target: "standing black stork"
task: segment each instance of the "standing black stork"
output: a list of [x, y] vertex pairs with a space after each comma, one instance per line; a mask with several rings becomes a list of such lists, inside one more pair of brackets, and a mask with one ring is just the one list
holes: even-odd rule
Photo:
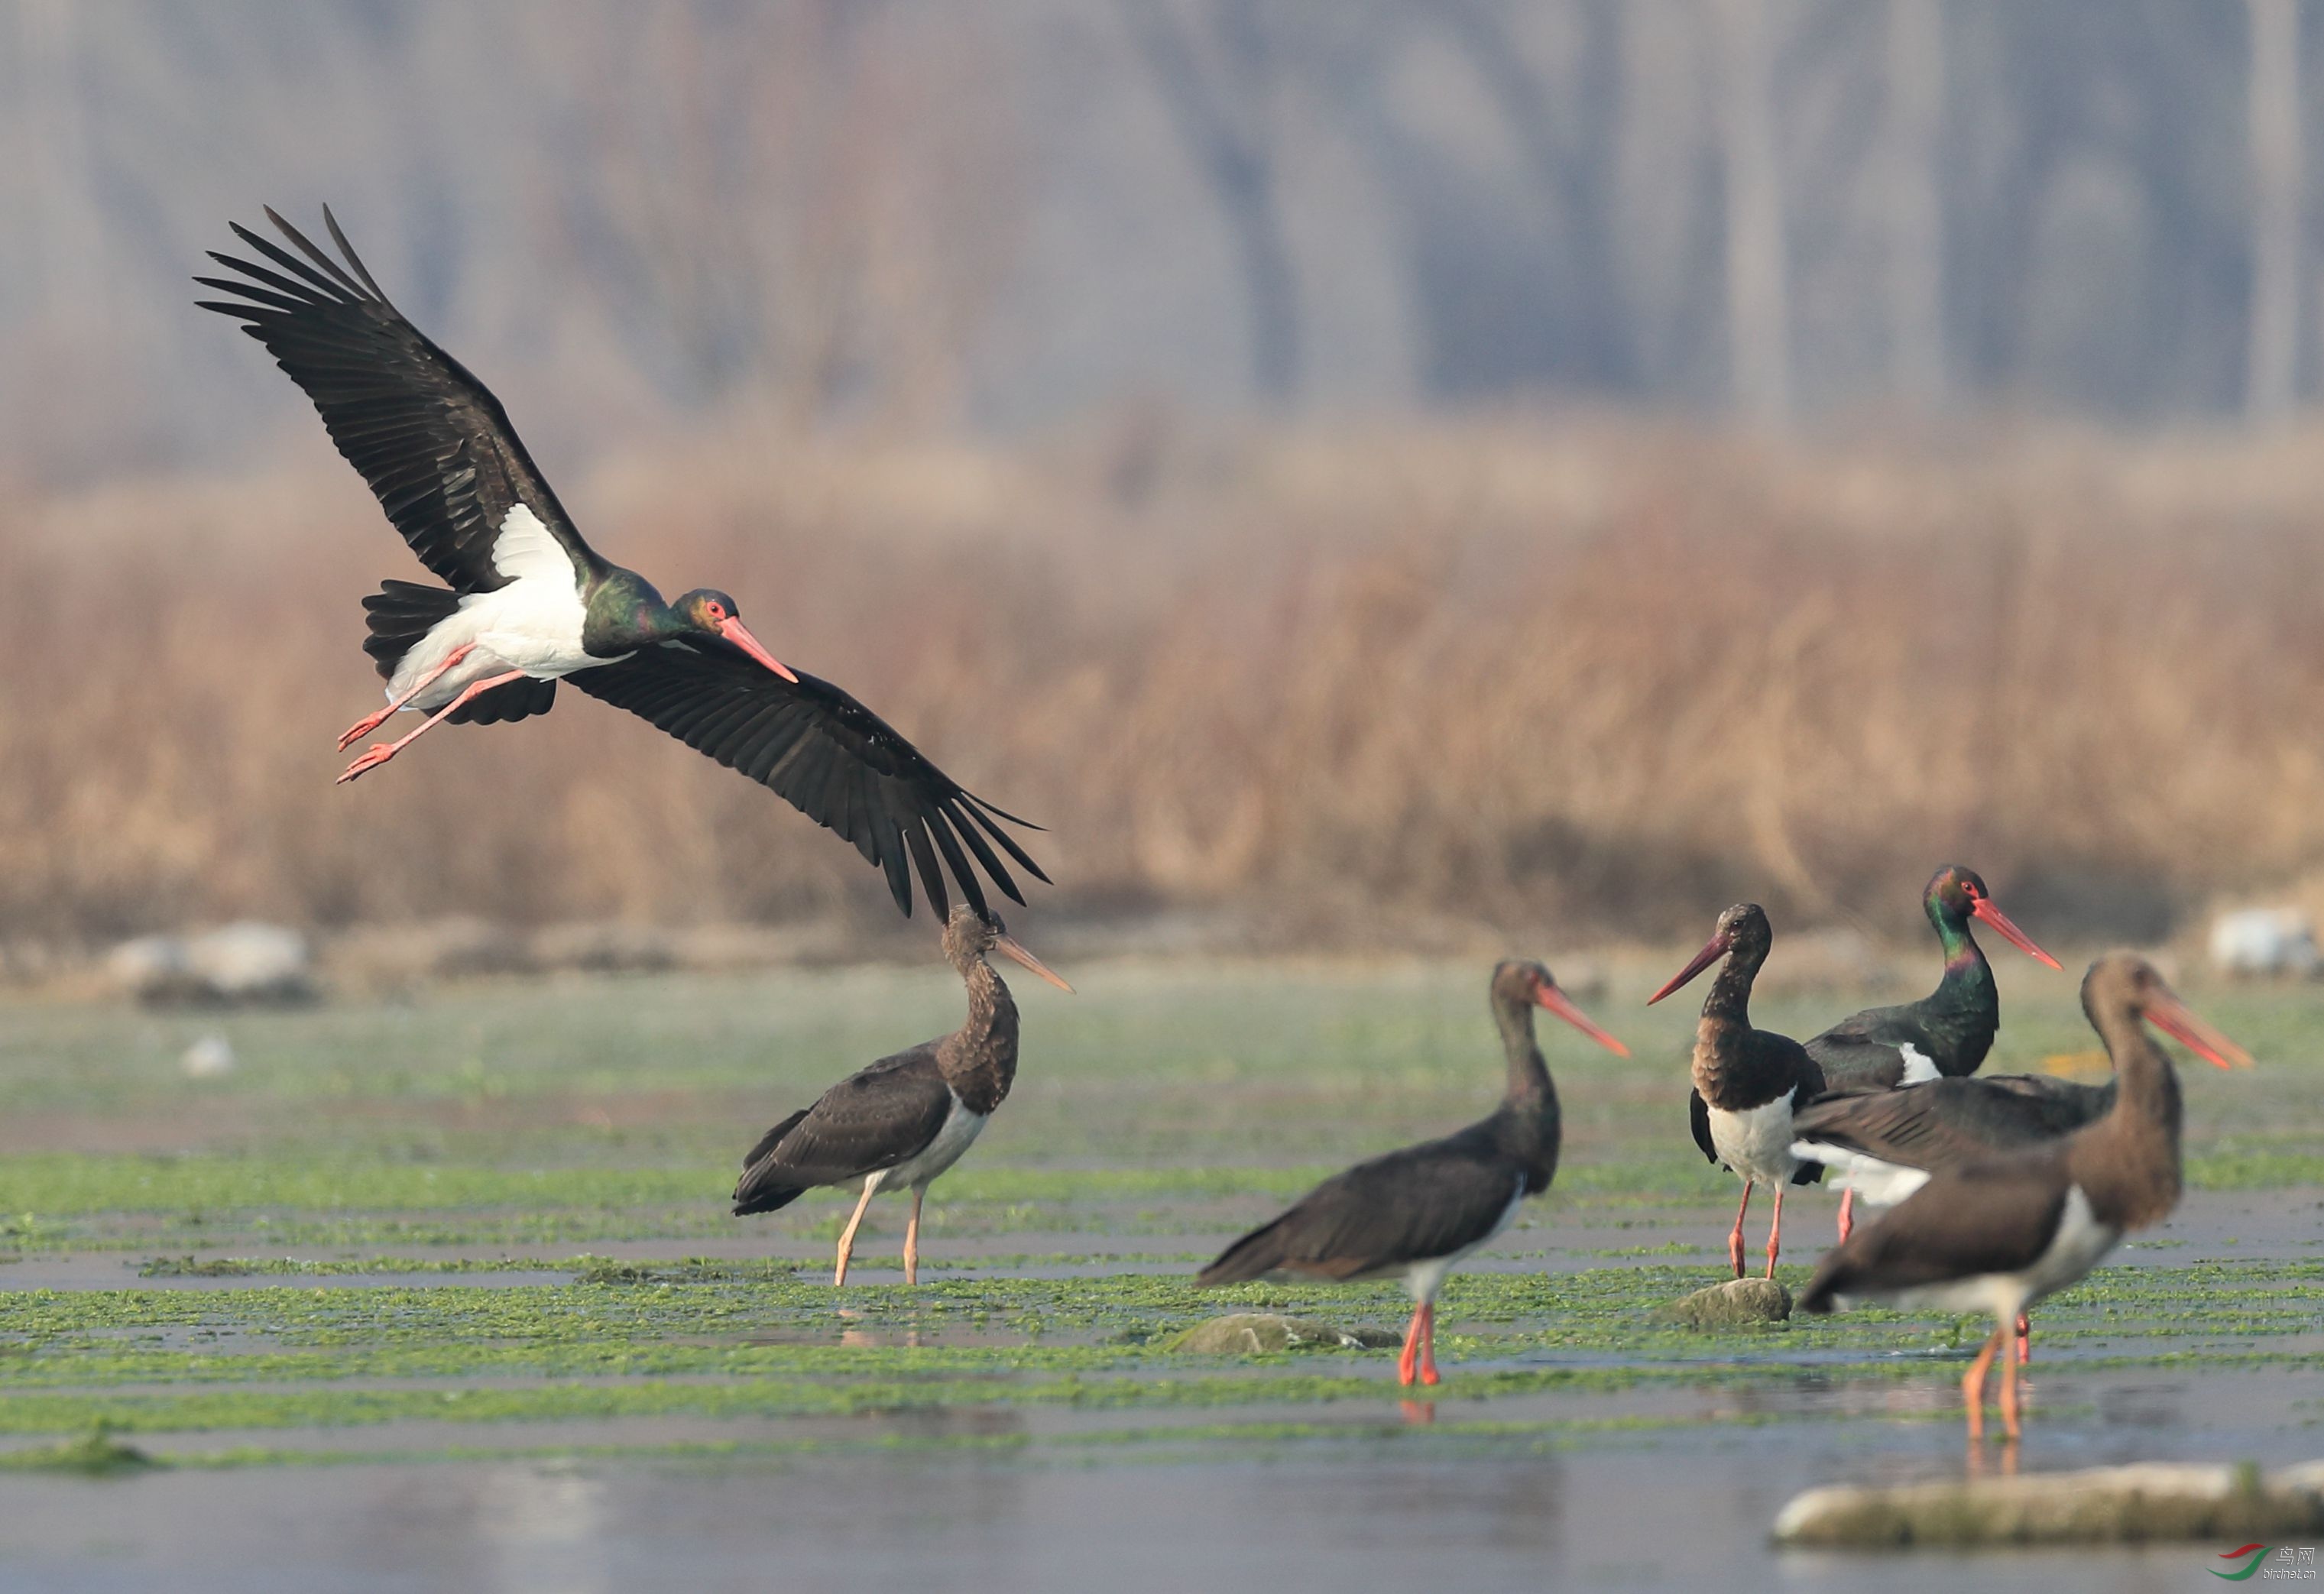
[[918, 1228], [925, 1189], [964, 1155], [1011, 1089], [1018, 1062], [1019, 1015], [1010, 992], [986, 958], [996, 950], [1065, 991], [1074, 989], [1007, 934], [1000, 920], [962, 905], [953, 908], [943, 934], [943, 954], [964, 980], [969, 1001], [968, 1021], [958, 1031], [873, 1063], [826, 1091], [816, 1102], [770, 1129], [746, 1156], [733, 1202], [736, 1217], [781, 1209], [812, 1188], [862, 1181], [862, 1192], [838, 1242], [834, 1283], [844, 1285], [855, 1235], [872, 1197], [884, 1187], [909, 1187], [912, 1198], [903, 1251], [905, 1282], [917, 1284]]
[[298, 253], [235, 224], [232, 231], [269, 264], [211, 253], [239, 278], [195, 279], [233, 298], [200, 306], [237, 319], [311, 399], [335, 443], [374, 492], [392, 523], [445, 587], [392, 580], [364, 603], [371, 634], [364, 645], [386, 683], [386, 704], [340, 737], [342, 751], [403, 709], [428, 714], [416, 730], [361, 754], [338, 779], [355, 779], [445, 721], [491, 723], [548, 712], [559, 678], [630, 712], [771, 789], [853, 844], [884, 874], [898, 908], [910, 915], [914, 867], [935, 912], [946, 908], [945, 867], [972, 907], [986, 907], [977, 866], [1012, 900], [1024, 900], [994, 847], [1038, 880], [1048, 877], [996, 821], [1028, 824], [964, 791], [877, 715], [835, 685], [787, 668], [744, 627], [730, 595], [698, 588], [669, 604], [640, 575], [605, 561], [580, 537], [489, 389], [390, 304], [326, 207], [323, 219], [345, 262], [332, 258], [270, 208], [265, 213]]
[[1560, 1145], [1560, 1115], [1555, 1092], [1535, 1037], [1533, 1009], [1549, 1009], [1619, 1056], [1628, 1049], [1586, 1018], [1538, 962], [1504, 961], [1492, 972], [1489, 1000], [1507, 1057], [1507, 1083], [1501, 1104], [1488, 1117], [1450, 1136], [1371, 1158], [1327, 1180], [1276, 1219], [1238, 1239], [1195, 1278], [1202, 1287], [1292, 1276], [1341, 1282], [1400, 1276], [1416, 1305], [1397, 1364], [1401, 1384], [1440, 1382], [1434, 1355], [1434, 1302], [1452, 1266], [1507, 1226], [1523, 1198], [1545, 1191], [1554, 1175]]
[[[1971, 933], [1971, 920], [1983, 921], [2018, 949], [2055, 970], [2061, 966], [1995, 906], [1981, 876], [1963, 866], [1950, 864], [1938, 871], [1924, 888], [1923, 907], [1945, 952], [1945, 967], [1934, 992], [1912, 1003], [1862, 1010], [1805, 1042], [1806, 1050], [1831, 1076], [1847, 1080], [1849, 1090], [1878, 1089], [1974, 1073], [1988, 1052], [1999, 1027], [1999, 1006], [1993, 970]], [[1838, 1222], [1840, 1240], [1849, 1234], [1856, 1186], [1845, 1182]]]
[[[2243, 1050], [2194, 1015], [2144, 958], [2120, 951], [2095, 962], [2081, 984], [2081, 1004], [2115, 1064], [2118, 1092], [2106, 1116], [2059, 1139], [1938, 1170], [1915, 1193], [1824, 1256], [1799, 1304], [1821, 1313], [1861, 1300], [1991, 1313], [1996, 1328], [1962, 1380], [1970, 1436], [1983, 1434], [1983, 1382], [2012, 1325], [2041, 1299], [2087, 1276], [2127, 1231], [2158, 1223], [2173, 1210], [2181, 1191], [2181, 1094], [2172, 1062], [2142, 1027], [2142, 1018], [2223, 1068], [2250, 1061]], [[2008, 1436], [2020, 1435], [2016, 1362], [2005, 1359], [2001, 1410]]]
[[[2048, 1075], [1997, 1075], [1929, 1081], [1890, 1092], [1831, 1098], [1804, 1108], [1794, 1119], [1794, 1154], [1842, 1173], [1869, 1205], [1886, 1207], [1902, 1202], [1927, 1183], [1932, 1174], [2002, 1154], [2052, 1143], [2109, 1115], [2118, 1100], [2119, 1080], [2089, 1085]], [[2015, 1320], [2016, 1359], [2022, 1365], [2030, 1360], [2030, 1324], [2023, 1313]]]
[[1775, 1207], [1766, 1252], [1766, 1277], [1773, 1278], [1779, 1252], [1782, 1202], [1786, 1184], [1812, 1184], [1821, 1176], [1821, 1166], [1800, 1161], [1791, 1151], [1793, 1111], [1827, 1090], [1825, 1072], [1797, 1040], [1751, 1027], [1748, 1009], [1753, 982], [1772, 945], [1772, 930], [1764, 909], [1757, 904], [1738, 904], [1720, 913], [1712, 937], [1692, 961], [1648, 1000], [1651, 1006], [1683, 986], [1715, 961], [1726, 959], [1703, 1003], [1692, 1056], [1691, 1123], [1694, 1140], [1709, 1160], [1735, 1173], [1745, 1184], [1728, 1248], [1736, 1277], [1743, 1276], [1743, 1227], [1754, 1185], [1766, 1180], [1775, 1190]]

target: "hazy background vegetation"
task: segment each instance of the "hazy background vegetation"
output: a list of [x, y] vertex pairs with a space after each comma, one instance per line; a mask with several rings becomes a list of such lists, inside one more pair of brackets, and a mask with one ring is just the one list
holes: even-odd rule
[[374, 700], [356, 600], [411, 565], [297, 393], [186, 281], [265, 202], [308, 220], [327, 198], [398, 303], [495, 387], [588, 535], [666, 586], [727, 585], [779, 654], [849, 685], [980, 792], [1052, 826], [1041, 912], [1192, 921], [1289, 941], [1504, 933], [1675, 937], [1741, 893], [1804, 919], [1909, 930], [1920, 880], [1948, 856], [1978, 863], [2037, 931], [2153, 936], [2214, 895], [2286, 890], [2324, 865], [2324, 647], [2315, 622], [2323, 431], [2304, 418], [2324, 380], [2318, 19], [2298, 0], [809, 0], [0, 5], [0, 936], [71, 942], [249, 913], [318, 927], [434, 917], [880, 922], [877, 878], [775, 800], [613, 711], [575, 698], [543, 723], [451, 732], [359, 787], [333, 790], [333, 734]]

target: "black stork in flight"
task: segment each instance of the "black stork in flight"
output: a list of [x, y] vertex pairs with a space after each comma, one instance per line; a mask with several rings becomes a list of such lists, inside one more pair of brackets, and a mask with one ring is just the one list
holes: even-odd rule
[[[1934, 992], [1911, 1003], [1859, 1011], [1803, 1043], [1808, 1053], [1832, 1078], [1844, 1079], [1851, 1093], [1973, 1074], [1987, 1054], [1999, 1027], [1999, 1006], [1993, 970], [1971, 933], [1972, 921], [1983, 922], [2017, 948], [2054, 970], [2061, 966], [1996, 907], [1981, 876], [1961, 865], [1949, 865], [1938, 871], [1924, 889], [1923, 906], [1946, 956], [1943, 972]], [[1839, 1220], [1839, 1239], [1848, 1239], [1857, 1189], [1851, 1179], [1844, 1184]]]
[[916, 1285], [918, 1228], [925, 1189], [963, 1156], [1009, 1093], [1017, 1070], [1019, 1024], [1012, 997], [986, 957], [996, 950], [1068, 993], [1073, 988], [1010, 936], [998, 919], [962, 905], [953, 908], [943, 934], [943, 953], [965, 982], [969, 1003], [968, 1020], [960, 1030], [869, 1064], [768, 1131], [746, 1156], [733, 1196], [733, 1214], [741, 1216], [779, 1210], [813, 1187], [862, 1182], [862, 1193], [838, 1241], [834, 1285], [845, 1284], [854, 1237], [872, 1197], [884, 1187], [909, 1188], [912, 1198], [903, 1251], [905, 1281]]
[[1507, 961], [1496, 966], [1489, 987], [1491, 1008], [1504, 1045], [1508, 1075], [1504, 1099], [1493, 1114], [1457, 1133], [1366, 1161], [1324, 1182], [1280, 1216], [1237, 1240], [1196, 1277], [1197, 1285], [1219, 1285], [1265, 1277], [1301, 1276], [1342, 1282], [1399, 1276], [1416, 1304], [1397, 1365], [1401, 1384], [1440, 1382], [1434, 1354], [1434, 1302], [1452, 1266], [1509, 1223], [1522, 1200], [1547, 1189], [1555, 1171], [1561, 1136], [1559, 1102], [1535, 1037], [1533, 1011], [1537, 1007], [1554, 1013], [1619, 1056], [1628, 1047], [1585, 1018], [1540, 963]]
[[[1860, 1301], [1991, 1313], [1995, 1330], [1962, 1380], [1969, 1433], [1982, 1436], [1984, 1378], [2012, 1327], [2037, 1302], [2088, 1276], [2127, 1231], [2160, 1222], [2175, 1206], [2181, 1188], [2180, 1086], [2170, 1060], [2141, 1026], [2148, 1022], [2222, 1068], [2249, 1062], [2248, 1055], [2191, 1012], [2144, 959], [2118, 952], [2095, 962], [2081, 984], [2081, 1004], [2115, 1064], [2118, 1091], [2107, 1115], [2061, 1138], [1941, 1168], [1900, 1204], [1824, 1256], [1799, 1304], [1806, 1312], [1823, 1313]], [[2000, 1410], [2010, 1438], [2021, 1433], [2015, 1360], [2005, 1359]]]
[[1011, 900], [1024, 900], [999, 853], [1044, 882], [1048, 877], [999, 822], [1033, 826], [966, 792], [871, 710], [839, 687], [782, 665], [741, 622], [733, 598], [705, 587], [667, 603], [641, 576], [606, 561], [581, 538], [489, 389], [391, 305], [326, 207], [323, 219], [344, 260], [333, 258], [270, 208], [265, 212], [291, 250], [236, 224], [232, 230], [265, 263], [211, 252], [235, 277], [195, 280], [230, 297], [200, 305], [238, 320], [311, 399], [336, 445], [373, 489], [388, 518], [442, 586], [391, 580], [364, 602], [371, 634], [364, 645], [386, 683], [387, 704], [343, 734], [342, 751], [404, 709], [428, 715], [413, 732], [368, 749], [338, 779], [349, 781], [383, 764], [442, 722], [494, 723], [548, 712], [560, 678], [642, 719], [770, 788], [851, 843], [883, 873], [899, 910], [911, 914], [913, 869], [937, 915], [947, 908], [946, 869], [969, 905], [986, 908], [978, 866]]

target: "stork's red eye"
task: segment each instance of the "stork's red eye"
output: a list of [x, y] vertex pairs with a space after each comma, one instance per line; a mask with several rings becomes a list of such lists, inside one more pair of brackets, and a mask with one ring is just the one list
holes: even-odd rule
[[722, 620], [726, 616], [723, 605], [712, 601], [706, 606], [706, 612], [713, 620]]

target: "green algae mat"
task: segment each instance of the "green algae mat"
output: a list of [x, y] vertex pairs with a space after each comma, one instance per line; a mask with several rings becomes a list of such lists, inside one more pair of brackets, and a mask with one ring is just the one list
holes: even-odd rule
[[[1626, 1062], [1544, 1033], [1567, 1114], [1558, 1187], [1449, 1286], [1439, 1313], [1445, 1383], [1416, 1403], [1393, 1385], [1391, 1350], [1321, 1350], [1227, 1359], [1171, 1350], [1183, 1330], [1222, 1311], [1279, 1311], [1393, 1331], [1407, 1308], [1393, 1286], [1192, 1288], [1190, 1273], [1225, 1240], [1334, 1166], [1481, 1114], [1499, 1083], [1481, 969], [1425, 964], [1261, 967], [1102, 963], [1073, 969], [1081, 997], [1023, 992], [1026, 1045], [1018, 1090], [969, 1158], [932, 1192], [923, 1284], [893, 1283], [900, 1203], [876, 1203], [850, 1287], [830, 1287], [827, 1247], [849, 1202], [835, 1192], [767, 1219], [725, 1215], [735, 1160], [761, 1129], [845, 1071], [956, 1023], [957, 986], [918, 970], [484, 984], [289, 1012], [180, 1014], [23, 1003], [0, 1009], [0, 1448], [16, 1467], [207, 1466], [493, 1455], [995, 1451], [1108, 1455], [1338, 1443], [1426, 1423], [1434, 1444], [1584, 1447], [1759, 1423], [1923, 1424], [1958, 1420], [1949, 1397], [1978, 1326], [1878, 1312], [1706, 1333], [1661, 1324], [1656, 1308], [1718, 1276], [1735, 1185], [1695, 1154], [1684, 1127], [1686, 1015], [1600, 992], [1587, 1003], [1637, 1054]], [[2262, 1392], [2314, 1370], [2324, 1332], [2324, 1000], [2305, 990], [2194, 990], [2190, 999], [2261, 1059], [2247, 1074], [2186, 1069], [2190, 1196], [2179, 1216], [2036, 1318], [2035, 1421], [2066, 1422], [2138, 1377], [2199, 1377]], [[2012, 980], [1993, 1070], [2077, 1066], [2089, 1044], [2067, 976]], [[1785, 1276], [1796, 1286], [1830, 1234], [1834, 1202], [1813, 1193], [1787, 1203]], [[1806, 1031], [1861, 1003], [1842, 996], [1763, 1003], [1761, 1023]], [[225, 1078], [187, 1078], [179, 1056], [214, 1034], [237, 1059]], [[2275, 1398], [2290, 1424], [2324, 1424], [2312, 1392]]]

